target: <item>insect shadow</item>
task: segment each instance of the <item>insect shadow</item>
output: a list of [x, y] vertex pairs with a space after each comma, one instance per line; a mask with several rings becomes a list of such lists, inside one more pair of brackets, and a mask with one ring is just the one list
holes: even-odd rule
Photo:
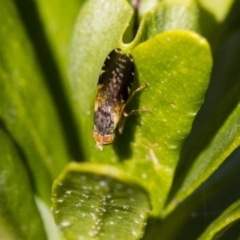
[[[124, 133], [120, 134], [117, 128], [115, 134], [115, 139], [113, 143], [113, 148], [116, 153], [119, 157], [120, 162], [121, 161], [131, 159], [132, 153], [132, 149], [133, 145], [130, 143], [134, 142], [134, 138], [137, 125], [141, 124], [140, 123], [141, 114], [145, 114], [140, 111], [133, 114], [127, 117], [126, 116], [123, 132]], [[133, 98], [126, 107], [125, 112], [129, 113], [133, 110], [139, 110], [140, 102], [140, 96], [143, 91], [145, 91], [145, 88], [144, 90], [137, 92], [133, 97]], [[140, 86], [138, 78], [138, 74], [136, 73], [131, 93], [135, 90]]]

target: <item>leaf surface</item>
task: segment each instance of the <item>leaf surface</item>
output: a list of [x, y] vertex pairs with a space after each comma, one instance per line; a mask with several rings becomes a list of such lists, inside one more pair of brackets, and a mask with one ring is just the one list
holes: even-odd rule
[[150, 211], [150, 206], [148, 196], [146, 192], [127, 177], [125, 173], [112, 166], [106, 166], [87, 163], [83, 164], [79, 164], [71, 163], [65, 170], [59, 178], [55, 182], [53, 188], [53, 210], [56, 221], [67, 239], [79, 239], [83, 238], [94, 239], [138, 239], [142, 237], [147, 217]]
[[[93, 0], [85, 4], [78, 18], [72, 44], [70, 59], [70, 71], [73, 99], [75, 103], [75, 111], [83, 130], [84, 142], [87, 153], [86, 160], [93, 162], [117, 165], [124, 169], [149, 191], [152, 198], [153, 210], [153, 215], [159, 215], [167, 196], [178, 160], [182, 145], [191, 128], [192, 121], [203, 101], [205, 92], [208, 85], [209, 77], [212, 64], [210, 49], [205, 39], [190, 31], [178, 30], [167, 31], [170, 26], [168, 22], [172, 21], [171, 14], [175, 11], [182, 9], [190, 19], [196, 9], [191, 5], [191, 1], [184, 1], [183, 6], [179, 3], [175, 9], [171, 3], [160, 4], [151, 15], [147, 17], [138, 35], [133, 43], [125, 46], [121, 42], [121, 36], [126, 28], [132, 11], [124, 1], [115, 1], [106, 6], [100, 1]], [[101, 153], [95, 148], [92, 136], [93, 122], [92, 118], [96, 85], [102, 64], [110, 51], [118, 46], [127, 51], [131, 51], [136, 65], [136, 77], [133, 90], [147, 81], [151, 86], [136, 95], [127, 108], [128, 113], [132, 109], [149, 108], [151, 112], [141, 112], [134, 116], [129, 117], [126, 121], [124, 132], [121, 136], [116, 132], [116, 139], [112, 146], [106, 146]], [[150, 34], [145, 35], [144, 29], [154, 29], [160, 19], [157, 11], [166, 11], [166, 17], [161, 25]], [[179, 14], [173, 23], [173, 28], [194, 29], [194, 24], [189, 27], [183, 20], [178, 22]], [[96, 21], [98, 10], [102, 9], [103, 16], [100, 20]], [[111, 8], [123, 9], [112, 15]], [[147, 36], [151, 37], [148, 41], [138, 44]], [[108, 24], [110, 18], [114, 23], [114, 28]], [[102, 47], [98, 48], [101, 42]]]
[[41, 70], [30, 39], [29, 39], [15, 5], [10, 1], [2, 1], [2, 5], [0, 17], [5, 24], [0, 27], [0, 87], [1, 91], [0, 98], [0, 113], [1, 123], [11, 134], [16, 140], [26, 156], [37, 192], [46, 202], [50, 203], [50, 191], [53, 178], [57, 176], [63, 165], [67, 163], [68, 159], [67, 151], [64, 138], [62, 126], [60, 125], [58, 113], [51, 95], [45, 81], [44, 75]]
[[206, 240], [217, 239], [232, 225], [237, 221], [240, 219], [240, 200], [238, 200], [224, 211], [215, 221], [210, 224], [210, 225], [205, 231], [198, 239], [201, 240]]
[[42, 221], [34, 200], [34, 195], [27, 170], [22, 162], [23, 160], [20, 151], [15, 142], [11, 139], [7, 133], [0, 129], [0, 204], [0, 239], [15, 239], [30, 240], [34, 239], [39, 240], [43, 240], [47, 239], [45, 233]]

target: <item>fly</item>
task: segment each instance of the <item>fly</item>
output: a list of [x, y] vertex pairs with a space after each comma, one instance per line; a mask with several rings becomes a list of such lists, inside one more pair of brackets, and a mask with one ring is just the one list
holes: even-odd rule
[[[94, 112], [94, 124], [93, 137], [96, 143], [96, 147], [101, 151], [104, 145], [111, 144], [114, 140], [115, 136], [114, 131], [118, 126], [119, 133], [122, 133], [126, 117], [140, 110], [133, 110], [129, 113], [125, 113], [125, 108], [136, 92], [140, 91], [148, 86], [148, 84], [141, 86], [134, 91], [130, 94], [133, 82], [135, 70], [134, 62], [132, 56], [126, 53], [123, 53], [121, 49], [118, 48], [111, 51], [107, 57], [103, 65], [99, 78], [97, 86], [97, 92], [95, 101]], [[147, 108], [142, 110], [149, 111]]]

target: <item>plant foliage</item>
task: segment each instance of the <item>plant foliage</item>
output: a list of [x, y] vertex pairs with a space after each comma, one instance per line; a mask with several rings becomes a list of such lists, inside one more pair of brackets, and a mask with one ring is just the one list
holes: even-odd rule
[[[63, 0], [9, 1], [0, 0], [1, 5], [0, 14], [1, 23], [0, 30], [0, 217], [0, 239], [7, 239], [147, 239], [235, 239], [240, 236], [238, 231], [240, 214], [238, 187], [240, 130], [239, 79], [240, 34], [239, 15], [240, 1], [170, 0], [153, 1], [149, 0], [135, 1], [134, 6], [125, 0], [72, 0], [67, 3]], [[123, 134], [116, 133], [115, 143], [98, 151], [92, 138], [93, 120], [93, 108], [96, 91], [96, 86], [103, 62], [113, 48], [120, 48], [133, 56], [136, 70], [133, 90], [147, 82], [149, 87], [136, 94], [126, 110], [149, 108], [150, 112], [141, 112], [127, 118]], [[48, 212], [52, 206], [52, 212], [58, 231], [51, 225], [52, 217], [43, 210], [42, 205]]]

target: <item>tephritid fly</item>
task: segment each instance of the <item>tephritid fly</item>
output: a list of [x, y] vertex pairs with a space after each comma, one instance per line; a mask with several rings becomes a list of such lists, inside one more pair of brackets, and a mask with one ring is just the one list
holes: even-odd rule
[[[125, 113], [125, 108], [135, 93], [147, 87], [148, 86], [147, 82], [145, 85], [141, 86], [134, 91], [130, 94], [133, 82], [135, 69], [134, 68], [134, 62], [132, 56], [129, 54], [123, 53], [121, 49], [113, 49], [107, 57], [103, 65], [99, 78], [97, 88], [97, 92], [95, 101], [94, 112], [94, 124], [93, 137], [96, 143], [96, 147], [102, 151], [103, 145], [111, 144], [114, 140], [115, 135], [114, 132], [118, 125], [119, 133], [122, 133], [126, 117], [139, 110], [133, 110], [129, 113]], [[149, 111], [147, 108], [142, 110]]]

